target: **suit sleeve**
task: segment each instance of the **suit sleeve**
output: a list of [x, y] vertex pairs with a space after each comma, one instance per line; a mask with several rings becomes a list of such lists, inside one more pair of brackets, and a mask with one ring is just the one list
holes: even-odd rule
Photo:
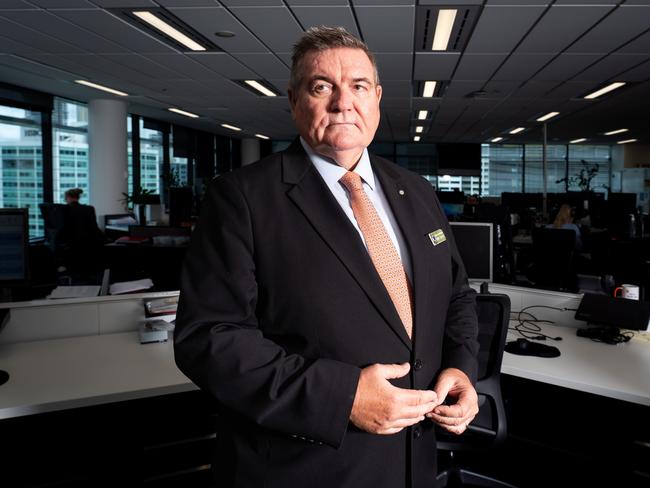
[[478, 353], [479, 349], [478, 336], [478, 322], [476, 310], [475, 292], [469, 285], [465, 268], [459, 253], [450, 227], [435, 193], [434, 200], [440, 216], [444, 223], [444, 232], [450, 242], [452, 275], [452, 289], [446, 319], [443, 347], [443, 353], [442, 368], [456, 368], [462, 370], [475, 385], [478, 372]]
[[185, 261], [181, 279], [181, 292], [174, 337], [176, 364], [197, 385], [214, 396], [221, 404], [260, 426], [296, 437], [324, 443], [337, 448], [341, 445], [348, 423], [360, 372], [356, 366], [328, 359], [307, 358], [296, 354], [289, 354], [279, 345], [264, 337], [256, 318], [257, 295], [255, 247], [250, 211], [243, 193], [232, 175], [225, 175], [213, 181], [204, 199], [204, 207]]

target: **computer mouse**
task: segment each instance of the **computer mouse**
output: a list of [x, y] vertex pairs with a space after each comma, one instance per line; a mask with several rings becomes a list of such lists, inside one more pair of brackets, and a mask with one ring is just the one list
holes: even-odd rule
[[505, 351], [514, 354], [518, 355], [533, 356], [551, 358], [560, 356], [560, 352], [559, 349], [553, 346], [533, 342], [525, 338], [519, 338], [514, 341], [508, 342], [505, 347]]

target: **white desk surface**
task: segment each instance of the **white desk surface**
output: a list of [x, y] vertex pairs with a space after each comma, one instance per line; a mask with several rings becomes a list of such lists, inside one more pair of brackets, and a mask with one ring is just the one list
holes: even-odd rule
[[[0, 345], [0, 368], [10, 372], [10, 380], [0, 387], [0, 419], [187, 391], [197, 389], [177, 368], [174, 362], [172, 340], [165, 343], [140, 344], [136, 332], [119, 333]], [[520, 356], [504, 353], [502, 373], [645, 405], [650, 405], [650, 341], [638, 339], [616, 346], [598, 343], [575, 335], [576, 328], [544, 326], [544, 331], [553, 336], [562, 336], [565, 340], [546, 342], [558, 347], [563, 354], [557, 358], [547, 358]], [[520, 336], [510, 332], [509, 341]]]
[[137, 332], [121, 333], [9, 344], [0, 346], [0, 368], [10, 373], [9, 381], [0, 387], [0, 419], [154, 396], [192, 390], [197, 388], [178, 370], [174, 362], [172, 340], [162, 343], [140, 344]]
[[[547, 340], [542, 343], [557, 347], [562, 354], [556, 358], [547, 358], [515, 355], [504, 351], [502, 373], [590, 393], [650, 406], [650, 342], [647, 338], [635, 337], [626, 343], [615, 345], [600, 343], [576, 335], [576, 328], [547, 325], [541, 325], [542, 332], [553, 337], [560, 336], [562, 341]], [[517, 332], [509, 331], [507, 341], [522, 337]]]

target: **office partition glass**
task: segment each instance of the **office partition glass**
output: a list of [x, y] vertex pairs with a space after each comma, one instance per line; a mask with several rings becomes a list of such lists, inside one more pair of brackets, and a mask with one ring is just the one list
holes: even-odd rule
[[504, 192], [521, 192], [523, 181], [523, 145], [493, 145], [483, 144], [481, 156], [482, 162], [482, 183], [481, 194], [484, 196], [500, 196]]
[[127, 188], [128, 186], [128, 195], [132, 194], [133, 190], [133, 156], [132, 152], [133, 144], [132, 121], [131, 115], [127, 115], [127, 155], [128, 177]]
[[[543, 146], [540, 144], [530, 144], [525, 146], [525, 155], [524, 153], [525, 164], [524, 191], [528, 193], [543, 192]], [[565, 178], [566, 169], [567, 145], [548, 145], [546, 158], [547, 160], [547, 193], [554, 193], [565, 192], [565, 182], [556, 182], [559, 180]]]
[[87, 105], [55, 97], [54, 102], [54, 109], [52, 115], [53, 139], [53, 202], [58, 203], [65, 203], [65, 191], [72, 188], [80, 188], [84, 191], [81, 195], [80, 202], [86, 204], [90, 203], [89, 184], [88, 110]]
[[7, 106], [0, 105], [0, 186], [3, 190], [0, 194], [0, 207], [11, 208], [27, 208], [29, 213], [29, 231], [30, 237], [44, 236], [43, 223], [38, 206], [43, 200], [43, 173], [42, 118], [41, 113]]

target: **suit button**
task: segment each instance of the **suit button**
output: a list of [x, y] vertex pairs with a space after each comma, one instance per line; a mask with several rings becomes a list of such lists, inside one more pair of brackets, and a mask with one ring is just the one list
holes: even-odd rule
[[413, 429], [413, 435], [414, 439], [417, 439], [421, 437], [422, 433], [421, 429], [419, 426], [415, 426]]
[[416, 359], [414, 363], [414, 370], [417, 371], [421, 370], [423, 367], [423, 361], [419, 359]]

